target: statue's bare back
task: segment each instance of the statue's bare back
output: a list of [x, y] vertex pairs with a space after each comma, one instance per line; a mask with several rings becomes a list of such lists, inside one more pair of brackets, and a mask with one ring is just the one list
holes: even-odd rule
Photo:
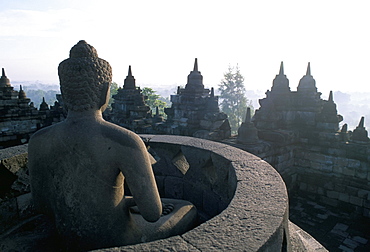
[[[84, 41], [81, 41], [71, 49], [70, 58], [60, 63], [58, 70], [63, 100], [68, 110], [68, 114], [65, 121], [38, 131], [31, 139], [29, 145], [29, 165], [31, 180], [31, 189], [36, 209], [52, 217], [60, 236], [68, 247], [79, 247], [87, 249], [124, 245], [164, 238], [182, 233], [194, 226], [196, 219], [196, 208], [189, 202], [178, 200], [160, 199], [150, 161], [149, 155], [143, 142], [135, 133], [104, 120], [102, 114], [107, 105], [111, 80], [111, 69], [109, 63], [99, 58], [95, 49]], [[132, 196], [124, 196], [124, 182], [129, 186]], [[162, 215], [162, 201], [166, 207], [166, 215]]]

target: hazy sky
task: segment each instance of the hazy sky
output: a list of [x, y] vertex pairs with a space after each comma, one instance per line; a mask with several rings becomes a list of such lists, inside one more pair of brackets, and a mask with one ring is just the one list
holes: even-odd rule
[[70, 48], [80, 40], [84, 39], [96, 48], [100, 57], [110, 62], [113, 69], [113, 80], [122, 84], [130, 64], [138, 85], [153, 87], [158, 86], [185, 85], [187, 77], [193, 66], [194, 58], [198, 57], [199, 69], [202, 73], [206, 87], [217, 87], [229, 65], [239, 64], [247, 89], [267, 90], [271, 88], [272, 81], [279, 70], [280, 61], [284, 61], [285, 73], [289, 79], [291, 89], [295, 91], [300, 78], [305, 74], [307, 62], [311, 61], [311, 70], [320, 92], [327, 96], [328, 90], [347, 90], [370, 91], [370, 1], [315, 0], [307, 1], [262, 1], [235, 1], [231, 0], [223, 1], [174, 1], [140, 1], [46, 0], [0, 0], [0, 67], [4, 67], [11, 81], [36, 81], [53, 84], [58, 84], [57, 68], [59, 63], [68, 57]]

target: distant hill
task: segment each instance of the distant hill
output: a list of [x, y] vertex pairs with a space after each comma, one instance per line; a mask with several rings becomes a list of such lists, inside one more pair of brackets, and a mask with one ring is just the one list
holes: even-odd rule
[[22, 85], [22, 87], [26, 90], [42, 90], [47, 91], [52, 90], [59, 91], [60, 93], [60, 88], [59, 84], [49, 84], [41, 83], [37, 81], [36, 82], [26, 81], [12, 81], [11, 83], [13, 87], [17, 90], [19, 90], [19, 86]]
[[44, 97], [46, 102], [49, 106], [53, 105], [56, 100], [56, 94], [60, 94], [60, 92], [59, 85], [52, 84], [54, 85], [45, 84], [37, 82], [17, 81], [12, 81], [12, 83], [11, 83], [15, 90], [19, 91], [21, 84], [23, 89], [26, 93], [27, 97], [30, 98], [36, 108], [40, 108], [39, 107]]
[[365, 118], [365, 126], [370, 133], [370, 93], [366, 93], [354, 92], [346, 93], [338, 91], [335, 91], [333, 94], [334, 101], [337, 105], [337, 109], [339, 114], [340, 114], [345, 118], [341, 124], [348, 123], [348, 129], [351, 130], [355, 129], [358, 125], [362, 116], [366, 117]]

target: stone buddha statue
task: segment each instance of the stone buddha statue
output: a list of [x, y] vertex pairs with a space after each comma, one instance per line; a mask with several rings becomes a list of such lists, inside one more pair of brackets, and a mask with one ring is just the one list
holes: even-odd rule
[[[90, 249], [126, 245], [155, 240], [186, 232], [194, 226], [197, 216], [196, 208], [188, 201], [160, 198], [151, 166], [151, 159], [141, 138], [133, 132], [103, 120], [102, 113], [107, 106], [112, 75], [111, 67], [107, 61], [98, 58], [96, 49], [84, 41], [79, 41], [70, 51], [70, 57], [59, 64], [58, 72], [63, 100], [69, 112], [65, 121], [43, 129], [34, 134], [29, 143], [29, 168], [31, 180], [31, 188], [35, 209], [52, 217], [60, 238], [68, 248]], [[129, 186], [132, 196], [124, 196], [124, 182]]]

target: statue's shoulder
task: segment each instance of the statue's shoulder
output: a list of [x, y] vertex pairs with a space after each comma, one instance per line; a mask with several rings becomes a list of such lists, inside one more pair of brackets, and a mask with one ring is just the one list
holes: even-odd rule
[[62, 125], [63, 121], [59, 123], [55, 124], [41, 129], [35, 132], [31, 137], [29, 142], [32, 146], [32, 143], [43, 141], [47, 141], [50, 140], [50, 137], [54, 136], [57, 134], [58, 130]]
[[137, 134], [132, 131], [117, 125], [109, 122], [105, 122], [103, 126], [103, 130], [102, 132], [104, 136], [110, 139], [115, 142], [119, 143], [123, 145], [134, 147], [143, 148], [144, 144], [142, 140]]

